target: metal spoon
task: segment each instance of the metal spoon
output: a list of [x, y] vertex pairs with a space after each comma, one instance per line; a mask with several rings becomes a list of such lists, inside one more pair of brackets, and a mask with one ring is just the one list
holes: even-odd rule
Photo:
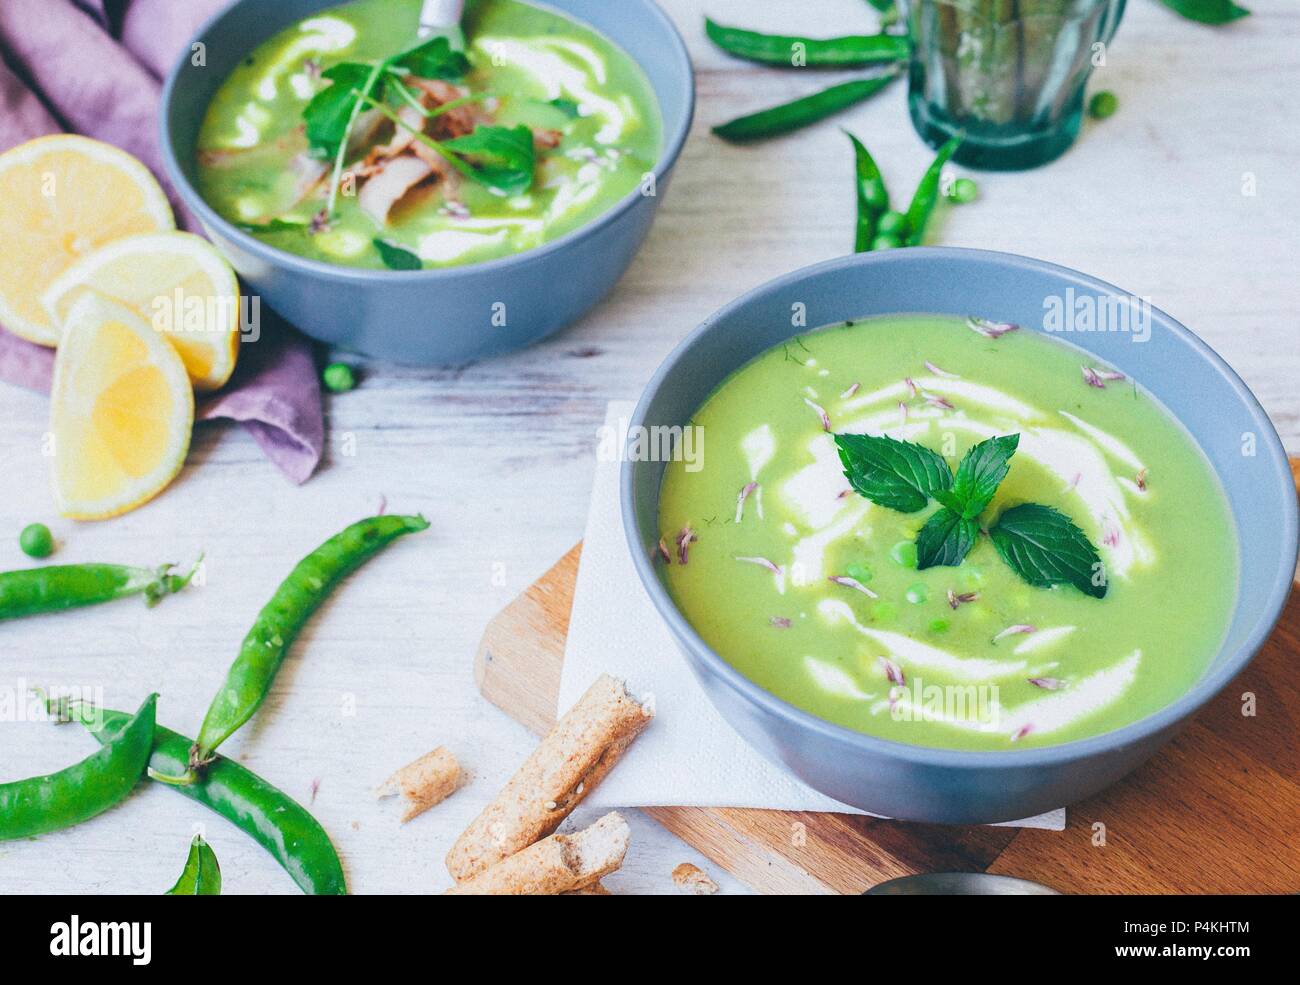
[[453, 50], [463, 51], [465, 44], [464, 34], [460, 25], [464, 6], [464, 0], [424, 0], [419, 17], [417, 37], [423, 39], [438, 35], [446, 36]]
[[980, 873], [928, 873], [895, 878], [881, 883], [866, 891], [861, 895], [1061, 895], [1058, 891], [1034, 882], [1010, 877]]

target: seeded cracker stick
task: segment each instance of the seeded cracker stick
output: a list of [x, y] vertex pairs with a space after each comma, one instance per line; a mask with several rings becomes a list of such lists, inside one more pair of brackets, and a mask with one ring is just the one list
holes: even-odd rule
[[580, 700], [562, 717], [488, 807], [473, 821], [450, 850], [445, 864], [456, 880], [466, 880], [550, 834], [613, 767], [631, 742], [649, 722], [653, 714], [649, 702], [642, 704], [628, 694], [624, 682], [602, 674]]
[[618, 812], [610, 812], [586, 829], [570, 834], [554, 834], [447, 890], [447, 895], [557, 895], [591, 885], [620, 866], [626, 853], [631, 831]]
[[401, 818], [402, 823], [409, 821], [443, 800], [455, 791], [461, 780], [461, 769], [454, 756], [444, 747], [440, 746], [392, 774], [376, 791], [376, 796], [380, 798], [401, 794], [406, 806]]

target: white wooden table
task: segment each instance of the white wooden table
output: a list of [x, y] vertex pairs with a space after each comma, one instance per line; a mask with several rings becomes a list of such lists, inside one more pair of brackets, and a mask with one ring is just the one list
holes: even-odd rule
[[[224, 749], [308, 804], [336, 841], [354, 892], [429, 893], [449, 884], [441, 859], [450, 844], [532, 747], [535, 740], [476, 694], [470, 669], [485, 621], [581, 537], [599, 426], [607, 399], [633, 397], [668, 350], [712, 310], [754, 285], [797, 267], [846, 252], [852, 241], [851, 154], [838, 125], [850, 126], [872, 149], [897, 197], [907, 194], [931, 157], [906, 120], [903, 86], [810, 131], [750, 148], [727, 147], [707, 132], [710, 125], [835, 80], [833, 75], [776, 71], [731, 60], [706, 43], [699, 0], [665, 0], [689, 44], [699, 74], [697, 123], [650, 241], [612, 297], [580, 324], [543, 346], [486, 364], [433, 372], [370, 365], [358, 390], [329, 400], [329, 454], [319, 474], [300, 489], [286, 483], [238, 427], [202, 427], [180, 480], [154, 503], [114, 522], [79, 524], [54, 519], [41, 450], [47, 401], [11, 387], [0, 390], [0, 568], [23, 566], [15, 535], [27, 521], [46, 520], [63, 543], [57, 560], [186, 561], [206, 549], [208, 582], [149, 611], [133, 601], [0, 627], [0, 781], [61, 768], [94, 747], [78, 729], [14, 720], [13, 699], [31, 685], [99, 687], [109, 706], [133, 709], [149, 690], [160, 690], [159, 721], [191, 735], [255, 613], [293, 563], [328, 534], [378, 506], [429, 515], [432, 531], [399, 543], [341, 589], [299, 639], [263, 711]], [[939, 216], [933, 241], [1024, 253], [1077, 267], [1146, 296], [1196, 330], [1238, 370], [1266, 406], [1292, 453], [1300, 452], [1300, 295], [1295, 270], [1300, 248], [1300, 134], [1293, 106], [1300, 79], [1300, 11], [1284, 0], [1254, 0], [1255, 16], [1224, 31], [1183, 22], [1153, 0], [1130, 0], [1127, 16], [1096, 83], [1120, 95], [1118, 115], [1087, 127], [1077, 146], [1056, 164], [1028, 174], [980, 175], [981, 200]], [[169, 790], [147, 784], [124, 805], [77, 829], [0, 847], [0, 892], [162, 892], [177, 877], [193, 827], [206, 824], [230, 893], [293, 892], [291, 880], [249, 839]], [[406, 827], [369, 792], [387, 772], [439, 744], [449, 745], [473, 774], [471, 785]], [[756, 5], [740, 0], [709, 0], [707, 11], [720, 20], [765, 29], [829, 34], [870, 28], [873, 14], [861, 0], [789, 0]], [[626, 866], [607, 882], [618, 893], [672, 892], [669, 871], [683, 859], [705, 865], [731, 893], [743, 889], [647, 819], [633, 815], [634, 841]], [[1249, 173], [1257, 193], [1241, 193]]]

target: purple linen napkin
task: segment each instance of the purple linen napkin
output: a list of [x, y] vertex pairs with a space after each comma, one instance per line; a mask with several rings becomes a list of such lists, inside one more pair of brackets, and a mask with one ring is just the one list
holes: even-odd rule
[[[166, 183], [158, 150], [156, 121], [161, 77], [200, 24], [230, 0], [3, 0], [0, 4], [0, 152], [44, 133], [75, 131], [112, 143], [139, 157], [165, 185], [181, 227], [198, 228]], [[228, 419], [242, 422], [266, 454], [293, 482], [305, 482], [320, 461], [324, 438], [320, 388], [310, 342], [262, 308], [262, 332], [257, 343], [242, 343], [237, 373], [225, 389], [199, 403], [199, 419]], [[54, 352], [21, 339], [0, 327], [0, 380], [33, 389], [49, 390]]]

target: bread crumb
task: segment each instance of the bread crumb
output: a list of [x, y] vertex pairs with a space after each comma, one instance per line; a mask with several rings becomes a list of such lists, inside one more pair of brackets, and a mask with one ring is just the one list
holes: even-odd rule
[[675, 867], [672, 872], [672, 880], [681, 893], [689, 895], [710, 895], [718, 893], [720, 888], [705, 872], [692, 863], [684, 862]]

